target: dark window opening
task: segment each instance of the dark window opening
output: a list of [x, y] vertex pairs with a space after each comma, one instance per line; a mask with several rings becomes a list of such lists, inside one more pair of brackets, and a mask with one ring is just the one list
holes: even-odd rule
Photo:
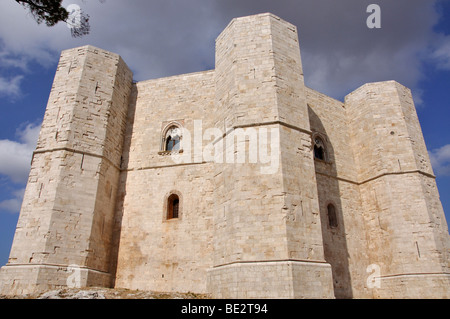
[[173, 210], [172, 214], [173, 218], [178, 218], [179, 206], [179, 200], [177, 199], [176, 198], [173, 202]]
[[322, 147], [317, 147], [315, 144], [314, 149], [314, 156], [316, 159], [325, 160], [324, 151]]
[[329, 227], [332, 228], [336, 228], [338, 225], [336, 211], [335, 207], [333, 204], [329, 204], [327, 207], [327, 211]]
[[317, 136], [314, 140], [314, 157], [315, 159], [324, 160], [324, 161], [326, 160], [326, 156], [325, 147], [323, 141], [318, 137]]
[[168, 204], [167, 209], [168, 207], [167, 215], [167, 219], [171, 219], [178, 218], [179, 216], [179, 197], [175, 194], [173, 194], [169, 196], [168, 200]]
[[165, 151], [179, 151], [180, 149], [180, 130], [177, 126], [172, 126], [167, 132], [165, 138]]

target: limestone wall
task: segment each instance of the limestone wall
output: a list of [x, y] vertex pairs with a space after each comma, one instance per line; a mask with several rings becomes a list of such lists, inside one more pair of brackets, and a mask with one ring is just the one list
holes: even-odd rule
[[110, 285], [110, 252], [115, 200], [118, 181], [129, 94], [133, 75], [118, 55], [89, 46], [63, 51], [62, 52], [48, 104], [32, 165], [9, 261], [0, 274], [7, 284], [1, 286], [8, 293], [25, 293], [67, 285], [67, 278], [73, 273], [67, 269], [70, 264], [78, 268], [79, 274], [76, 285]]
[[[448, 293], [442, 294], [442, 283], [448, 282], [448, 253], [450, 245], [447, 226], [432, 172], [418, 119], [409, 90], [393, 81], [366, 84], [346, 97], [346, 106], [349, 113], [350, 134], [353, 145], [360, 188], [362, 208], [368, 245], [367, 250], [370, 263], [380, 266], [381, 286], [372, 291], [374, 297], [409, 297], [413, 298], [428, 297], [445, 297]], [[422, 288], [405, 285], [406, 280]], [[440, 278], [441, 284], [434, 280], [436, 276]], [[408, 280], [414, 277], [413, 281]]]
[[[215, 195], [217, 199], [214, 211], [214, 268], [209, 271], [209, 288], [214, 296], [228, 297], [241, 296], [285, 296], [306, 297], [310, 296], [333, 297], [330, 267], [324, 260], [317, 192], [311, 148], [308, 114], [296, 28], [270, 13], [234, 19], [218, 37], [216, 43], [216, 125], [237, 129], [269, 130], [278, 136], [276, 143], [270, 146], [270, 152], [278, 152], [277, 163], [270, 172], [264, 170], [261, 161], [238, 163], [226, 163], [215, 166]], [[269, 282], [260, 282], [258, 278], [271, 278], [270, 269], [286, 269], [291, 274], [285, 283], [292, 286], [294, 282], [302, 282], [303, 288], [310, 286], [309, 280], [317, 280], [313, 289], [298, 289], [280, 292], [280, 285], [284, 285], [276, 276]], [[230, 275], [240, 278], [248, 272], [248, 282], [237, 288], [235, 281], [230, 281]], [[223, 152], [236, 153], [234, 148], [226, 144]], [[311, 272], [311, 276], [305, 277], [300, 268]], [[241, 148], [248, 147], [252, 140], [248, 138]], [[295, 262], [295, 272], [291, 266], [291, 262]], [[227, 132], [227, 138], [233, 133]]]
[[[190, 158], [178, 164], [168, 153], [161, 153], [161, 141], [163, 129], [167, 124], [174, 121], [181, 124], [187, 130], [182, 138], [181, 147], [186, 155], [194, 142], [194, 121], [202, 121], [202, 128], [212, 127], [214, 95], [214, 71], [203, 72], [155, 80], [139, 82], [135, 84], [129, 110], [128, 124], [123, 157], [121, 180], [116, 216], [116, 239], [115, 244], [118, 249], [116, 281], [116, 287], [162, 291], [206, 292], [206, 270], [212, 266], [213, 206], [213, 164], [195, 160], [193, 150]], [[166, 220], [167, 207], [165, 205], [169, 195], [174, 192], [180, 195], [180, 215], [178, 219]], [[186, 134], [193, 134], [190, 140]]]
[[[350, 138], [350, 132], [348, 124], [348, 116], [352, 116], [347, 111], [344, 103], [331, 98], [307, 87], [307, 99], [311, 129], [314, 135], [320, 136], [325, 143], [326, 151], [325, 161], [314, 159], [321, 217], [322, 235], [324, 244], [325, 260], [331, 264], [333, 272], [334, 292], [337, 298], [367, 297], [366, 280], [367, 276], [366, 267], [370, 264], [367, 255], [367, 245], [362, 214], [359, 187], [357, 180], [353, 150]], [[337, 218], [337, 228], [329, 226], [327, 207], [330, 203], [335, 206]]]
[[[341, 102], [304, 86], [302, 65], [296, 27], [269, 13], [234, 19], [216, 39], [216, 66], [213, 70], [133, 83], [131, 72], [118, 55], [89, 46], [62, 51], [33, 160], [18, 224], [8, 264], [0, 270], [0, 294], [28, 293], [75, 284], [82, 287], [93, 285], [145, 290], [206, 293], [219, 298], [397, 298], [448, 297], [450, 239], [435, 180], [410, 91], [394, 81], [367, 84], [351, 93]], [[181, 130], [180, 149], [172, 152], [165, 149], [165, 133], [172, 124]], [[314, 159], [314, 139], [318, 136], [323, 140], [326, 150], [324, 160]], [[171, 194], [178, 196], [178, 217], [168, 218]], [[337, 226], [329, 224], [328, 205], [335, 207]]]

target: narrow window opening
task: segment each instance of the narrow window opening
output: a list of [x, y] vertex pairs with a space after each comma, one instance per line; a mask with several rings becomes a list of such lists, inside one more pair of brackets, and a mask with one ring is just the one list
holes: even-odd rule
[[164, 138], [165, 138], [165, 151], [179, 151], [180, 149], [180, 144], [181, 134], [180, 130], [177, 126], [173, 126], [168, 129], [168, 130]]
[[324, 160], [325, 159], [324, 154], [323, 148], [321, 147], [319, 147], [315, 145], [314, 148], [314, 155], [316, 159]]
[[168, 151], [171, 151], [173, 147], [173, 142], [171, 137], [169, 136], [166, 141], [166, 148], [164, 148]]
[[170, 219], [179, 218], [179, 197], [175, 194], [171, 194], [168, 199], [167, 212], [167, 219]]
[[326, 155], [325, 157], [326, 152], [325, 151], [325, 147], [323, 142], [321, 138], [317, 137], [315, 137], [314, 140], [314, 158], [316, 159], [323, 160], [325, 161], [326, 159]]
[[329, 227], [332, 228], [336, 228], [338, 225], [337, 219], [335, 206], [333, 204], [329, 204], [327, 207], [327, 211]]
[[178, 218], [179, 206], [179, 200], [177, 199], [176, 198], [173, 202], [173, 211], [172, 215], [173, 217], [171, 218]]

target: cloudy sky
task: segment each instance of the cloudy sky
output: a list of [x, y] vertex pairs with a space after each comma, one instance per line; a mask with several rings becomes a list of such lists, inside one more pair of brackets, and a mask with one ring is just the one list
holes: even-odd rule
[[[61, 23], [51, 28], [36, 23], [27, 11], [13, 0], [2, 0], [0, 4], [0, 179], [0, 265], [6, 263], [30, 166], [31, 155], [35, 145], [61, 50], [88, 44], [120, 54], [134, 73], [136, 81], [210, 69], [214, 69], [214, 40], [232, 18], [270, 11], [298, 27], [306, 85], [341, 100], [347, 94], [366, 82], [388, 80], [396, 80], [412, 89], [423, 132], [431, 157], [447, 219], [450, 220], [450, 79], [450, 0], [203, 0], [91, 0], [87, 1], [65, 0], [63, 5], [77, 4], [90, 16], [91, 34], [80, 39], [73, 39], [66, 25]], [[381, 7], [381, 29], [368, 29], [366, 8], [373, 2]]]

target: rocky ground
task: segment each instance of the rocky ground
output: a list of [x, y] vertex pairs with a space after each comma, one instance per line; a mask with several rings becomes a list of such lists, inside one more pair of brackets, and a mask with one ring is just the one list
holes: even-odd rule
[[210, 297], [208, 295], [191, 293], [169, 293], [146, 291], [122, 289], [98, 288], [85, 288], [81, 289], [73, 288], [71, 289], [62, 289], [50, 291], [36, 295], [10, 296], [0, 296], [0, 299], [206, 299]]

